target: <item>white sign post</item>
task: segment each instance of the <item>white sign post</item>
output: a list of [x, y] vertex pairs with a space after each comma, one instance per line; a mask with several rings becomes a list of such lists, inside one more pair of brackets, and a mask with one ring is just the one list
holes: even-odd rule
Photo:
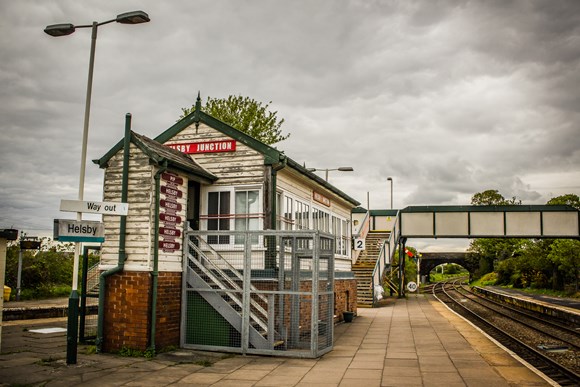
[[61, 199], [60, 211], [69, 212], [95, 213], [109, 215], [116, 215], [123, 216], [128, 214], [128, 203], [114, 202], [98, 202], [92, 201], [70, 200]]

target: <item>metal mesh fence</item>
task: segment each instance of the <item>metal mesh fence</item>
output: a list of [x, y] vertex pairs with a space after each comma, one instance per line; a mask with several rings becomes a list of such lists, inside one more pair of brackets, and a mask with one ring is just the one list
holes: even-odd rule
[[186, 348], [298, 357], [317, 357], [331, 350], [333, 341], [334, 279], [334, 236], [314, 231], [266, 231], [244, 232], [190, 231], [185, 236], [186, 243], [183, 280], [184, 292], [182, 331], [182, 346]]

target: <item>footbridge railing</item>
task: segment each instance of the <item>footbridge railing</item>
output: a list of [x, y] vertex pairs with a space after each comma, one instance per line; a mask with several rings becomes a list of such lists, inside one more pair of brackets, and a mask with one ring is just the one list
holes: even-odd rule
[[374, 270], [373, 270], [371, 286], [372, 286], [373, 302], [374, 304], [378, 300], [379, 292], [383, 293], [382, 290], [385, 279], [386, 270], [390, 267], [394, 257], [400, 237], [399, 216], [400, 213], [398, 212], [388, 239], [382, 244], [379, 254], [379, 257], [376, 262]]

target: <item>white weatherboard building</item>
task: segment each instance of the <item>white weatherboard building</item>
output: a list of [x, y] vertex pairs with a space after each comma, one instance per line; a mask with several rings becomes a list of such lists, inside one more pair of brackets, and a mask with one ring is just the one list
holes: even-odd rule
[[[351, 272], [352, 255], [351, 244], [351, 211], [360, 203], [288, 157], [284, 153], [253, 138], [201, 111], [199, 98], [195, 110], [153, 140], [130, 131], [128, 164], [124, 167], [124, 140], [120, 142], [95, 163], [105, 170], [104, 187], [104, 201], [121, 202], [123, 174], [126, 173], [129, 210], [123, 225], [119, 216], [103, 216], [105, 231], [100, 268], [105, 274], [102, 334], [101, 340], [104, 350], [115, 350], [123, 347], [144, 348], [152, 341], [161, 346], [178, 344], [182, 325], [182, 290], [184, 263], [184, 235], [188, 228], [201, 231], [215, 231], [216, 235], [208, 234], [204, 240], [236, 269], [242, 269], [235, 258], [242, 248], [234, 232], [252, 230], [316, 230], [332, 236], [334, 260], [334, 315], [341, 317], [343, 311], [356, 309], [356, 282]], [[268, 258], [265, 250], [261, 253], [252, 252], [252, 270], [270, 274], [270, 280], [275, 280], [276, 263]]]

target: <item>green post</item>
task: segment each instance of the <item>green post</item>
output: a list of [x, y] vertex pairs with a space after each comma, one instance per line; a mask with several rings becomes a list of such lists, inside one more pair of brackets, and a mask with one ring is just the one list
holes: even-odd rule
[[77, 290], [72, 290], [69, 299], [68, 309], [67, 332], [67, 354], [66, 361], [67, 365], [73, 364], [77, 364], [77, 353], [78, 331], [79, 302], [79, 295]]

